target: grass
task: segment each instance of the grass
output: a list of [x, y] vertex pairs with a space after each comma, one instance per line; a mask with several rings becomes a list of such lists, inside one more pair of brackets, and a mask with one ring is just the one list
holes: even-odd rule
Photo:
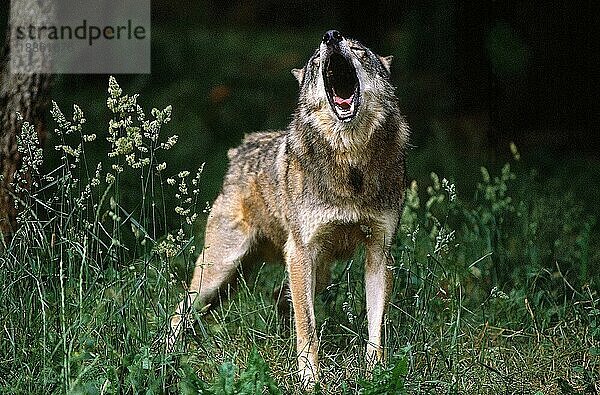
[[[195, 322], [173, 352], [167, 352], [163, 343], [169, 317], [183, 294], [194, 260], [201, 248], [200, 236], [207, 206], [197, 195], [203, 181], [201, 168], [187, 171], [172, 170], [165, 157], [178, 140], [162, 131], [170, 120], [171, 107], [145, 114], [134, 95], [126, 95], [112, 78], [107, 103], [111, 117], [108, 138], [91, 134], [82, 112], [76, 105], [69, 120], [55, 104], [52, 113], [57, 127], [59, 166], [46, 171], [33, 128], [24, 121], [20, 143], [26, 171], [17, 178], [21, 227], [1, 251], [0, 292], [0, 393], [193, 393], [216, 394], [298, 393], [291, 315], [278, 313], [272, 292], [286, 280], [282, 265], [260, 264], [244, 274], [213, 308], [196, 314]], [[598, 286], [600, 256], [593, 220], [568, 193], [546, 191], [536, 175], [522, 164], [516, 147], [512, 146], [513, 160], [498, 170], [483, 169], [473, 197], [463, 196], [455, 184], [432, 173], [429, 180], [411, 183], [395, 250], [395, 285], [385, 325], [386, 365], [369, 375], [365, 370], [366, 320], [361, 250], [351, 261], [336, 264], [332, 285], [317, 297], [316, 306], [321, 348], [322, 382], [317, 394], [472, 393], [592, 394], [600, 391], [600, 317]], [[92, 145], [106, 144], [106, 155], [98, 162], [88, 154]]]

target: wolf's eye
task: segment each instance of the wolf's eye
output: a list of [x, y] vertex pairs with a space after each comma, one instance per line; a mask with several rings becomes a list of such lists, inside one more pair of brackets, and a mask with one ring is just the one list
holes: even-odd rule
[[364, 58], [366, 55], [366, 50], [362, 49], [364, 48], [356, 47], [350, 47], [353, 52], [356, 56], [360, 58]]

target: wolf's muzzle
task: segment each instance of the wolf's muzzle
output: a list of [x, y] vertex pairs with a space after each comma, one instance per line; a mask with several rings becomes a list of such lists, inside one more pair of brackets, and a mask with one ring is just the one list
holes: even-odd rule
[[343, 39], [343, 37], [339, 31], [335, 30], [330, 30], [325, 33], [323, 37], [322, 42], [328, 46], [337, 46]]
[[329, 30], [324, 34], [321, 45], [322, 57], [322, 74], [326, 95], [331, 108], [336, 117], [341, 121], [346, 122], [351, 121], [357, 113], [360, 103], [360, 84], [355, 66], [352, 60], [352, 55], [346, 41], [340, 32], [336, 30]]

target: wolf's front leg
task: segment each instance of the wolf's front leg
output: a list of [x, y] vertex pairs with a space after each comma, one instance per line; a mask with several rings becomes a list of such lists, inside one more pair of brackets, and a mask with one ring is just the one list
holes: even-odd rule
[[315, 282], [314, 275], [315, 265], [307, 250], [295, 242], [290, 235], [286, 244], [286, 264], [289, 276], [289, 282], [294, 313], [297, 342], [298, 373], [303, 386], [308, 389], [312, 388], [318, 380], [318, 343], [314, 311], [314, 302]]
[[375, 245], [367, 246], [365, 268], [365, 282], [369, 340], [366, 349], [366, 356], [367, 368], [370, 372], [376, 363], [382, 362], [383, 358], [383, 349], [381, 339], [381, 335], [383, 318], [391, 289], [391, 269], [390, 267], [393, 263], [390, 253], [389, 248]]

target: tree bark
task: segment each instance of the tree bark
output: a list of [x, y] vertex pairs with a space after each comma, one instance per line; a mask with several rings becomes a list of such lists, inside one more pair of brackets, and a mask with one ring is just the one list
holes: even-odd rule
[[[39, 22], [41, 26], [50, 19], [54, 12], [53, 1], [18, 0], [19, 7], [13, 7], [9, 20], [5, 43], [0, 60], [0, 211], [0, 230], [6, 239], [17, 229], [16, 217], [17, 213], [14, 202], [14, 192], [11, 184], [15, 173], [20, 166], [20, 156], [17, 149], [16, 136], [20, 133], [21, 123], [17, 116], [17, 112], [21, 114], [23, 118], [35, 126], [40, 144], [44, 142], [46, 135], [44, 120], [49, 101], [50, 75], [30, 72], [37, 70], [48, 70], [50, 59], [49, 54], [41, 52], [32, 53], [27, 60], [12, 59], [13, 63], [11, 67], [11, 26], [27, 25], [33, 21]], [[15, 66], [15, 62], [22, 62], [16, 66], [29, 72], [23, 73], [12, 73], [10, 68]], [[24, 61], [28, 62], [28, 66], [23, 67]]]

